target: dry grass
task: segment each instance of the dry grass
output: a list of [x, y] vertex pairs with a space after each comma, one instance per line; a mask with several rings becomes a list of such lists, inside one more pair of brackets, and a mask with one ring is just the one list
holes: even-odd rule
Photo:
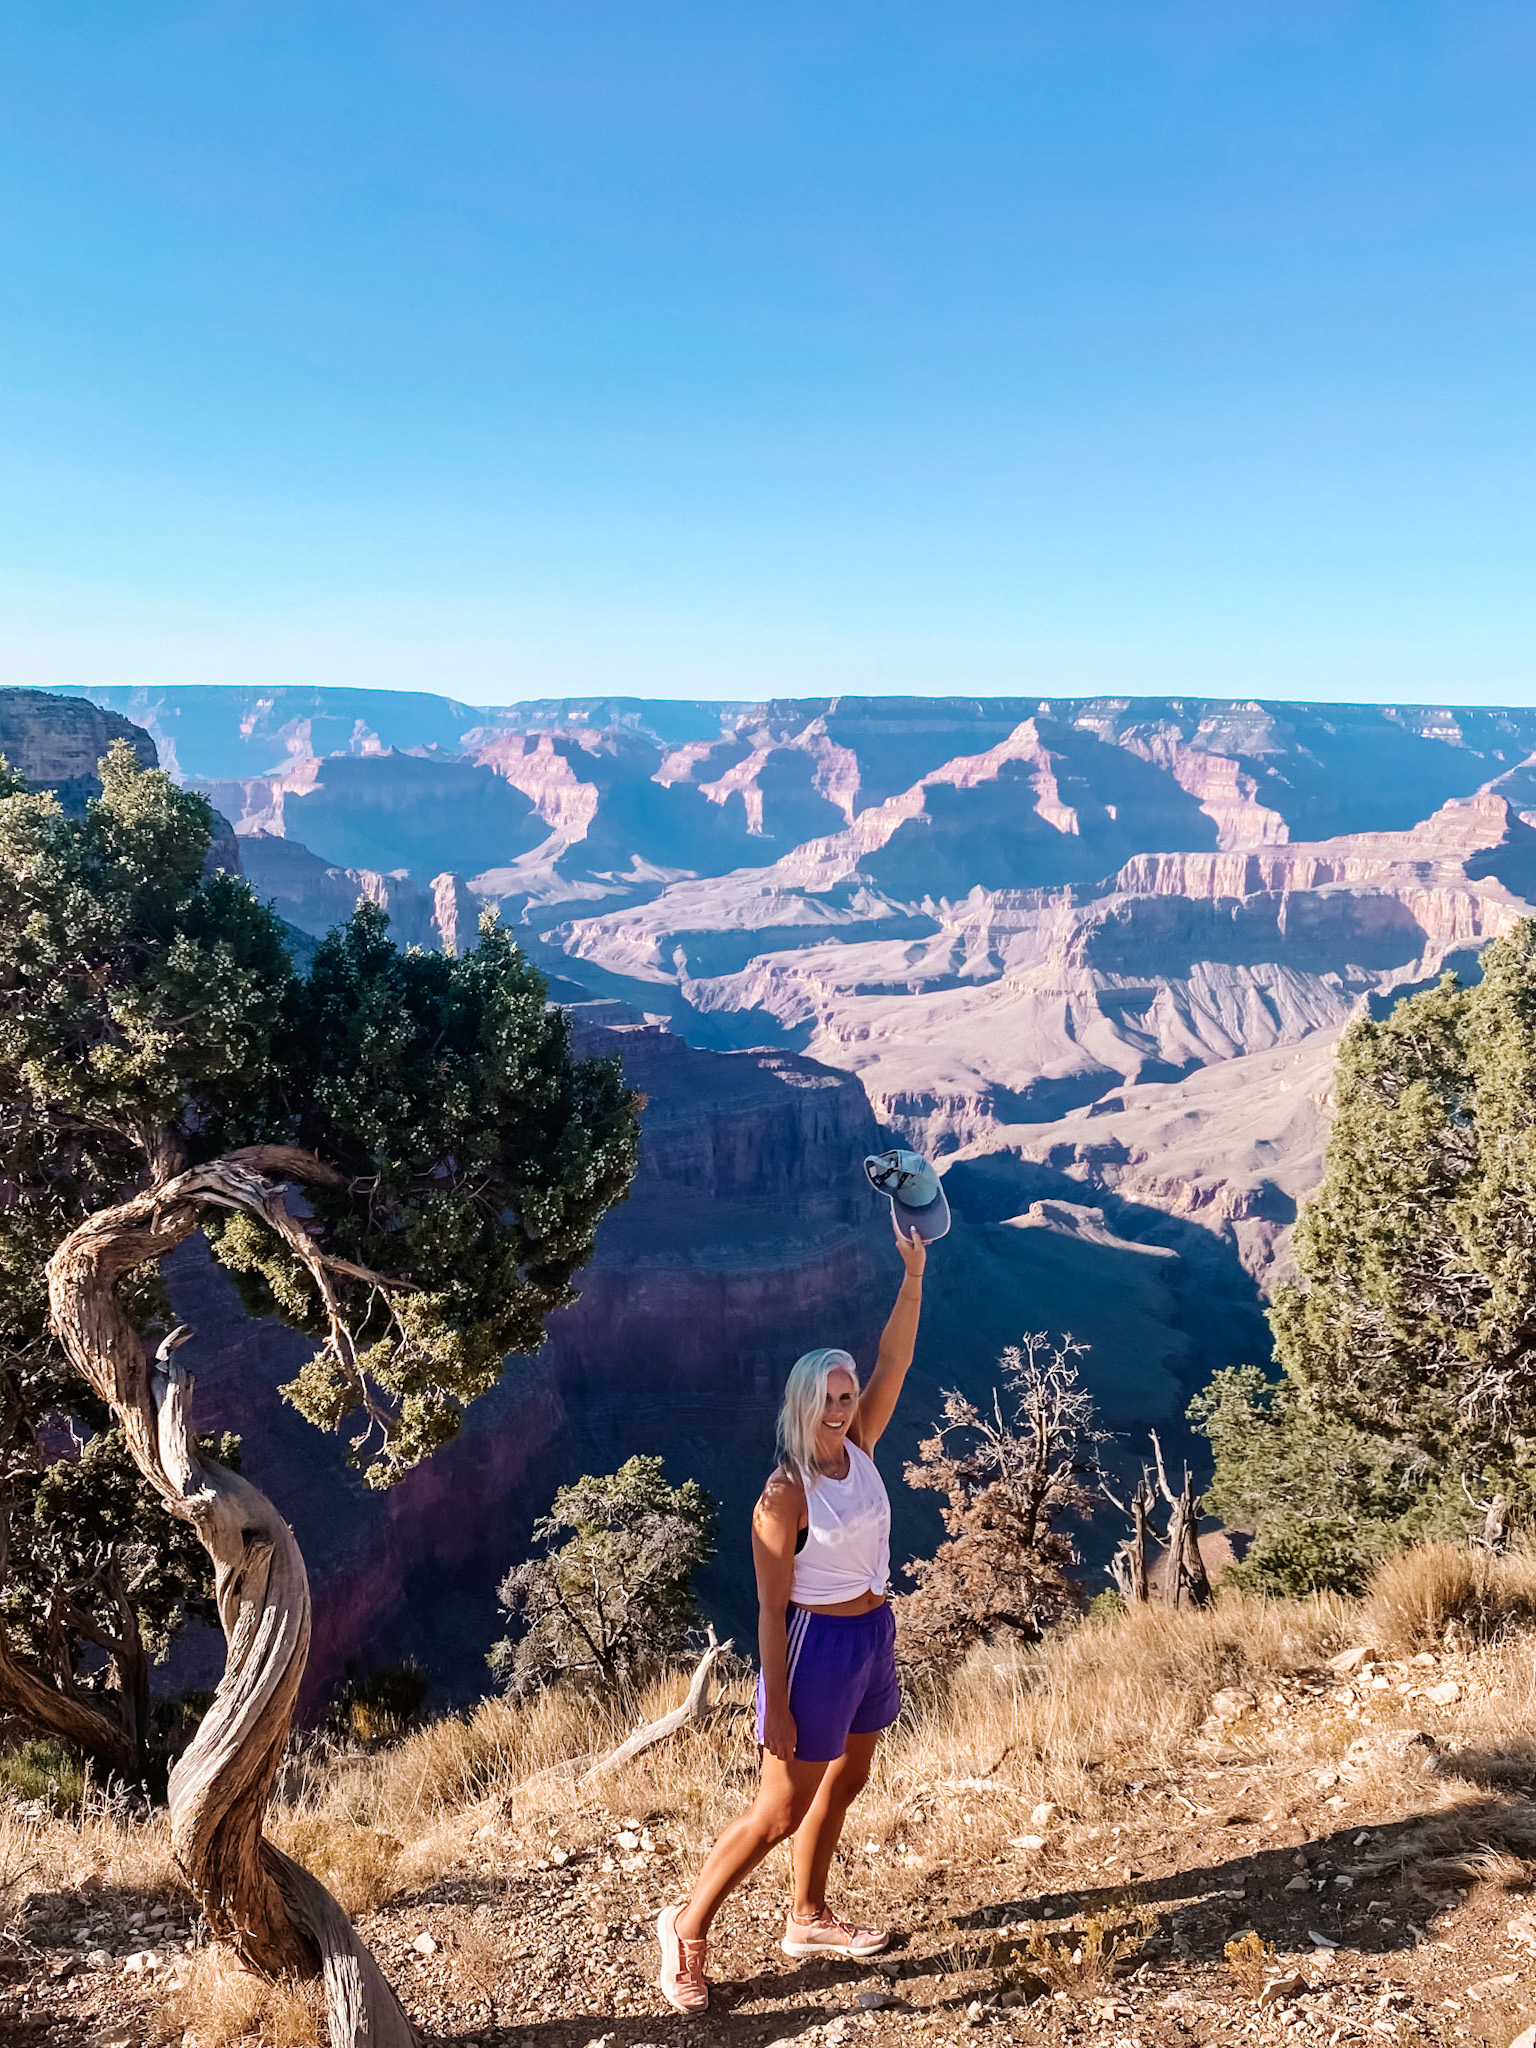
[[[877, 1757], [874, 1777], [857, 1810], [857, 1846], [871, 1890], [910, 1890], [936, 1865], [1003, 1853], [1041, 1802], [1088, 1823], [1105, 1813], [1096, 1775], [1106, 1763], [1150, 1770], [1186, 1748], [1217, 1688], [1319, 1661], [1349, 1633], [1346, 1607], [1334, 1600], [1284, 1604], [1230, 1595], [1207, 1613], [1148, 1610], [1066, 1632], [1029, 1654], [978, 1653], [942, 1692], [915, 1695]], [[595, 1781], [558, 1767], [612, 1749], [637, 1721], [655, 1718], [684, 1697], [685, 1673], [628, 1702], [550, 1695], [520, 1704], [488, 1699], [469, 1715], [442, 1719], [384, 1752], [340, 1754], [323, 1742], [299, 1746], [287, 1765], [269, 1826], [278, 1843], [318, 1873], [350, 1912], [362, 1913], [440, 1878], [488, 1824], [535, 1855], [552, 1844], [604, 1839], [615, 1816], [643, 1816], [685, 1868], [697, 1864], [722, 1825], [750, 1798], [757, 1767], [746, 1686], [728, 1689], [711, 1718]], [[179, 1891], [163, 1817], [128, 1829], [93, 1816], [26, 1829], [0, 1807], [0, 1875], [11, 1863], [36, 1862], [35, 1890], [111, 1886], [165, 1897]]]
[[327, 2038], [319, 1987], [265, 1979], [244, 1968], [227, 1950], [205, 1949], [161, 1989], [159, 2039], [166, 2044], [195, 2039], [198, 2048], [278, 2048], [320, 2048]]
[[20, 1818], [13, 1808], [0, 1803], [0, 1917], [17, 1903], [4, 1890], [7, 1873], [25, 1872], [25, 1884], [16, 1876], [12, 1891], [97, 1891], [109, 1889], [158, 1898], [184, 1897], [185, 1890], [170, 1853], [168, 1825], [162, 1813], [141, 1824], [127, 1824], [88, 1808], [75, 1820], [36, 1820]]
[[[1480, 1640], [1456, 1660], [1461, 1697], [1433, 1726], [1457, 1743], [1454, 1777], [1414, 1780], [1432, 1810], [1415, 1853], [1453, 1872], [1518, 1889], [1527, 1882], [1536, 1845], [1522, 1833], [1524, 1806], [1491, 1798], [1486, 1788], [1536, 1771], [1536, 1660], [1518, 1618], [1536, 1610], [1536, 1557], [1489, 1560], [1431, 1545], [1383, 1569], [1365, 1601], [1278, 1602], [1229, 1592], [1206, 1612], [1147, 1609], [1065, 1631], [1030, 1652], [978, 1652], [942, 1691], [916, 1692], [878, 1757], [845, 1843], [862, 1895], [898, 1907], [942, 1867], [971, 1868], [995, 1857], [1049, 1866], [1096, 1838], [1099, 1869], [1118, 1834], [1126, 1782], [1187, 1772], [1217, 1690], [1242, 1686], [1261, 1696], [1288, 1672], [1315, 1673], [1338, 1648], [1365, 1640], [1409, 1654], [1428, 1636], [1439, 1642], [1456, 1600], [1472, 1600]], [[640, 1820], [681, 1875], [695, 1868], [720, 1828], [751, 1796], [757, 1765], [745, 1685], [729, 1688], [709, 1719], [595, 1781], [560, 1766], [610, 1750], [638, 1719], [652, 1719], [683, 1698], [685, 1673], [635, 1699], [597, 1702], [559, 1694], [515, 1705], [497, 1699], [416, 1732], [383, 1753], [342, 1753], [320, 1741], [294, 1749], [269, 1821], [276, 1840], [320, 1875], [353, 1914], [436, 1884], [489, 1830], [502, 1865], [580, 1848], [608, 1850], [624, 1818]], [[170, 1899], [180, 1894], [163, 1818], [128, 1827], [86, 1810], [79, 1820], [24, 1823], [0, 1804], [0, 1915], [31, 1890], [119, 1889]], [[1309, 1712], [1309, 1761], [1258, 1714], [1219, 1735], [1272, 1779], [1277, 1813], [1321, 1759], [1344, 1752], [1365, 1722], [1345, 1719], [1330, 1682]], [[1040, 1933], [1051, 1955], [1020, 1960], [1053, 1980], [1113, 1972], [1117, 1934], [1108, 1922], [1098, 1931]], [[1403, 1764], [1383, 1761], [1353, 1795], [1355, 1812], [1400, 1797], [1402, 1773], [1417, 1771], [1421, 1750]], [[235, 2010], [257, 1982], [239, 1974], [209, 1979], [208, 1999]], [[1371, 1726], [1414, 1721], [1424, 1706], [1373, 1695]], [[492, 1984], [501, 1965], [487, 1923], [485, 1956], [463, 1952], [462, 1971]], [[201, 2031], [220, 2041], [216, 2016]]]
[[275, 1822], [271, 1831], [279, 1847], [319, 1877], [351, 1917], [371, 1911], [384, 1902], [395, 1889], [395, 1874], [403, 1846], [399, 1838], [382, 1829], [327, 1815], [311, 1813], [284, 1817]]
[[1406, 1655], [1442, 1647], [1450, 1630], [1452, 1641], [1487, 1641], [1511, 1626], [1527, 1626], [1536, 1620], [1536, 1552], [1525, 1548], [1501, 1557], [1440, 1541], [1417, 1546], [1384, 1561], [1375, 1573], [1358, 1612], [1362, 1638], [1391, 1654]]

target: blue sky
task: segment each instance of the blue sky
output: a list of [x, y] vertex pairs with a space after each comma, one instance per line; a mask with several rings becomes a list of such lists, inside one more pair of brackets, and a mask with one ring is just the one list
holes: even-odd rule
[[1148, 693], [1536, 702], [1536, 13], [1527, 5], [1106, 0], [843, 4], [433, 0], [406, 6], [23, 1], [0, 14], [0, 657], [7, 682], [350, 684], [434, 689], [476, 702], [593, 691], [724, 697], [852, 692]]

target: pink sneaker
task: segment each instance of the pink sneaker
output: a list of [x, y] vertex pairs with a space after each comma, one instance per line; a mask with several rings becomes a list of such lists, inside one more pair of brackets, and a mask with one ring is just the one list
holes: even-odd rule
[[709, 1987], [704, 1972], [708, 1948], [707, 1939], [685, 1939], [675, 1932], [675, 1919], [685, 1901], [662, 1909], [658, 1917], [657, 1931], [661, 1949], [661, 1965], [658, 1983], [662, 1994], [675, 2009], [685, 2013], [703, 2010], [709, 2005]]
[[791, 1911], [780, 1948], [789, 1956], [802, 1958], [825, 1954], [859, 1957], [877, 1954], [889, 1944], [889, 1930], [855, 1927], [837, 1917], [824, 1906], [816, 1919], [806, 1922], [799, 1921]]

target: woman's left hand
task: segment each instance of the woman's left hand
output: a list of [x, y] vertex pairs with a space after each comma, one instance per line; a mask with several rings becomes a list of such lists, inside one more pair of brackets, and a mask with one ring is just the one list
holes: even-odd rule
[[921, 1278], [925, 1269], [927, 1244], [914, 1227], [909, 1233], [905, 1233], [893, 1214], [893, 1224], [900, 1254], [908, 1277]]

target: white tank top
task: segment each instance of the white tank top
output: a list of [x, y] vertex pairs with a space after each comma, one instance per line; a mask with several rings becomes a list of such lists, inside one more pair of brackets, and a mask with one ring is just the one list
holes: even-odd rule
[[841, 1481], [822, 1475], [817, 1486], [806, 1491], [808, 1522], [804, 1546], [795, 1557], [791, 1598], [796, 1605], [829, 1606], [853, 1600], [867, 1592], [885, 1595], [889, 1576], [890, 1507], [887, 1492], [872, 1459], [853, 1442], [846, 1443], [850, 1469]]

